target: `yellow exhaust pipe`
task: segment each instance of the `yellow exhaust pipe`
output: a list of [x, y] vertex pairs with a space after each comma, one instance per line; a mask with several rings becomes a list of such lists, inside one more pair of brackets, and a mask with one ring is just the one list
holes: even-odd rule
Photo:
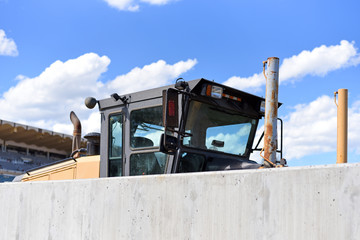
[[[339, 89], [337, 93], [336, 91], [334, 94], [335, 99], [335, 103], [337, 106], [337, 162], [335, 163], [347, 163], [347, 148], [348, 136], [347, 138], [348, 132], [348, 89]], [[338, 93], [338, 104], [337, 104], [336, 103], [336, 96]]]

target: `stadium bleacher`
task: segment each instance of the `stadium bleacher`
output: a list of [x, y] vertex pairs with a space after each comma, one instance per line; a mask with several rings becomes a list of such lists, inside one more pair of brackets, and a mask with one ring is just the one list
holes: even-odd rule
[[[6, 178], [12, 180], [12, 175], [18, 175], [24, 173], [29, 170], [40, 166], [49, 164], [53, 162], [67, 157], [71, 154], [72, 140], [72, 136], [43, 129], [20, 124], [3, 120], [0, 119], [0, 182], [6, 181]], [[82, 147], [86, 147], [86, 142], [83, 138]]]

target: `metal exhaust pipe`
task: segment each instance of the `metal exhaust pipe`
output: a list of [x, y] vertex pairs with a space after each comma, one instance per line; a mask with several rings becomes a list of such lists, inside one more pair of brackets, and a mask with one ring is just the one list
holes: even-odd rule
[[70, 119], [74, 127], [73, 134], [72, 151], [73, 152], [78, 149], [80, 149], [81, 141], [81, 124], [79, 119], [73, 111], [71, 111], [70, 115]]
[[272, 58], [268, 58], [266, 62], [264, 62], [264, 72], [265, 70], [265, 63], [267, 63], [266, 85], [265, 107], [264, 140], [264, 159], [265, 159], [264, 163], [265, 167], [272, 167], [276, 165], [277, 136], [277, 124], [278, 102], [278, 97], [279, 75], [279, 58], [275, 57], [270, 57]]

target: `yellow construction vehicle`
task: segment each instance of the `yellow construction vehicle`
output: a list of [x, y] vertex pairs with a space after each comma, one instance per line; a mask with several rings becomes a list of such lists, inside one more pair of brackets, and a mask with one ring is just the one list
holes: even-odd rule
[[[262, 166], [256, 162], [249, 159], [250, 153], [255, 150], [260, 150], [257, 143], [255, 149], [252, 148], [259, 120], [264, 116], [265, 99], [204, 79], [193, 80], [188, 82], [178, 79], [174, 85], [119, 96], [115, 92], [110, 98], [99, 100], [92, 98], [86, 98], [85, 103], [88, 108], [93, 108], [98, 105], [101, 116], [101, 134], [89, 134], [87, 149], [79, 149], [81, 137], [81, 124], [75, 114], [71, 113], [71, 119], [74, 125], [73, 152], [71, 157], [45, 167], [29, 171], [25, 174], [16, 178], [15, 181], [27, 181], [71, 179], [162, 174], [243, 169], [256, 169]], [[277, 153], [281, 155], [282, 151], [281, 146]], [[277, 161], [270, 163], [276, 165]]]

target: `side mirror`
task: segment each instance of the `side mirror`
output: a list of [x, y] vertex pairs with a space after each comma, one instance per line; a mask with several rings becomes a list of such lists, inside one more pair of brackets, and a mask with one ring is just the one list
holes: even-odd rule
[[174, 154], [176, 151], [178, 143], [178, 141], [177, 137], [172, 136], [164, 134], [162, 134], [160, 140], [160, 151], [164, 153], [170, 154]]
[[169, 88], [169, 89], [163, 91], [163, 116], [164, 132], [161, 136], [160, 143], [160, 151], [167, 154], [175, 154], [176, 150], [178, 146], [178, 138], [174, 136], [166, 134], [169, 132], [174, 132], [179, 126], [178, 92], [177, 90]]
[[163, 120], [165, 131], [165, 132], [170, 129], [167, 128], [176, 128], [179, 126], [178, 113], [178, 91], [174, 89], [169, 88], [169, 89], [163, 91]]

